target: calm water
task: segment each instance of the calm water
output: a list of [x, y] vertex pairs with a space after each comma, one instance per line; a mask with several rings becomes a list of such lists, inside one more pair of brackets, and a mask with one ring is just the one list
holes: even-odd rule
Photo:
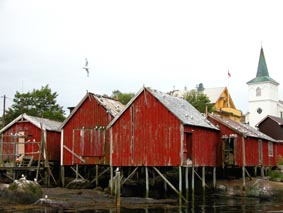
[[179, 212], [283, 212], [283, 199], [279, 198], [270, 200], [264, 200], [256, 198], [238, 197], [227, 197], [215, 194], [211, 194], [204, 196], [195, 196], [195, 201], [193, 202], [191, 201], [186, 205], [179, 206], [165, 205], [161, 208], [159, 208], [128, 209], [122, 208], [118, 210], [116, 209], [101, 210], [97, 209], [51, 209], [46, 207], [38, 208], [31, 210], [27, 210], [15, 211], [15, 209], [7, 210], [3, 211], [0, 206], [0, 212], [63, 212], [86, 212], [84, 213], [93, 212], [132, 212], [136, 213], [145, 212], [145, 213], [152, 212], [164, 213]]

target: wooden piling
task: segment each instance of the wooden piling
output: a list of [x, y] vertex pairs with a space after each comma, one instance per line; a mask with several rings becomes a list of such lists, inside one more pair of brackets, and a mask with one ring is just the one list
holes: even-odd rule
[[146, 165], [145, 169], [146, 181], [146, 198], [149, 198], [149, 179], [148, 172], [148, 168]]
[[179, 166], [179, 205], [182, 205], [182, 168], [183, 167]]

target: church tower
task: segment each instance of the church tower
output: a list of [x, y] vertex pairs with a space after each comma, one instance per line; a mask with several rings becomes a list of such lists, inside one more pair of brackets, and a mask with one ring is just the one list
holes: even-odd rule
[[278, 90], [279, 83], [270, 77], [268, 71], [263, 50], [261, 46], [260, 54], [257, 71], [255, 78], [247, 82], [248, 88], [248, 111], [249, 109], [247, 121], [251, 127], [255, 127], [255, 125], [268, 115], [272, 115], [274, 116], [281, 117], [278, 104], [282, 105], [279, 103]]

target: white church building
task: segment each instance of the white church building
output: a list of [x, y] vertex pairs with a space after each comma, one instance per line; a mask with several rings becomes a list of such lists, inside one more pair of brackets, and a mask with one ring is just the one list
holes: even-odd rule
[[248, 112], [246, 116], [246, 121], [250, 126], [254, 127], [263, 119], [268, 115], [270, 115], [278, 117], [283, 118], [283, 101], [279, 101], [279, 94], [278, 89], [279, 83], [272, 79], [269, 75], [263, 50], [261, 47], [257, 71], [255, 78], [247, 82], [248, 88]]

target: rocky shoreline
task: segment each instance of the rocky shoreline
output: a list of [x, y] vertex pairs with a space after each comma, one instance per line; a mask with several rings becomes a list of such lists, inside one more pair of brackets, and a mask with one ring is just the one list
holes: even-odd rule
[[[31, 204], [18, 204], [14, 203], [2, 196], [4, 191], [10, 185], [6, 184], [0, 184], [0, 210], [6, 211], [10, 210], [18, 211], [23, 210], [43, 210], [41, 209], [56, 211], [70, 211], [77, 210], [81, 211], [89, 209], [96, 209], [103, 210], [116, 209], [116, 204], [113, 196], [110, 196], [109, 193], [105, 192], [100, 188], [90, 189], [70, 189], [58, 187], [48, 188], [42, 187], [42, 198]], [[219, 194], [222, 196], [247, 197], [252, 197], [262, 199], [283, 199], [283, 183], [271, 181], [264, 179], [253, 178], [246, 181], [246, 190], [242, 191], [242, 179], [228, 180], [218, 180], [216, 189], [213, 193]], [[176, 208], [178, 205], [178, 199], [149, 199], [137, 197], [121, 197], [121, 201], [120, 208], [134, 209], [141, 208]]]

